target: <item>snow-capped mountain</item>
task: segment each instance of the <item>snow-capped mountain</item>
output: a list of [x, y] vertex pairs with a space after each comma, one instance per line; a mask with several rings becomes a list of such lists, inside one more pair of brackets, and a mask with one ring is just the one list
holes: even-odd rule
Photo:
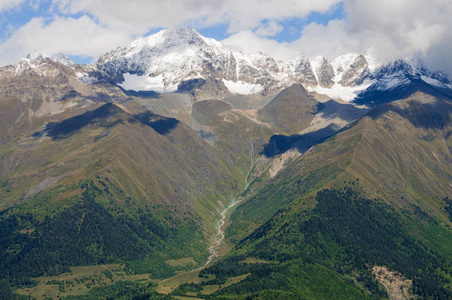
[[300, 55], [286, 62], [278, 62], [264, 53], [248, 55], [226, 48], [214, 39], [206, 38], [191, 28], [180, 28], [172, 30], [165, 30], [145, 38], [137, 39], [128, 46], [111, 51], [100, 58], [97, 64], [98, 69], [125, 90], [150, 91], [161, 93], [176, 92], [182, 83], [194, 79], [214, 79], [221, 83], [216, 88], [238, 94], [246, 94], [267, 93], [287, 87], [295, 83], [301, 83], [307, 90], [327, 95], [332, 98], [350, 101], [371, 91], [383, 91], [401, 87], [419, 80], [433, 86], [448, 89], [452, 88], [446, 76], [429, 71], [421, 63], [409, 60], [401, 60], [387, 64], [377, 63], [372, 56], [353, 53], [344, 55], [332, 60], [322, 57], [318, 57], [311, 60]]
[[73, 66], [75, 63], [72, 59], [65, 55], [61, 53], [58, 53], [58, 54], [51, 56], [50, 59], [61, 64], [68, 66]]
[[373, 83], [355, 97], [354, 100], [356, 103], [363, 104], [386, 102], [400, 98], [406, 97], [416, 90], [433, 90], [452, 97], [452, 85], [447, 76], [440, 72], [433, 72], [429, 70], [419, 61], [408, 59], [400, 59], [395, 61], [388, 63], [382, 65], [365, 76], [367, 81]]
[[1, 74], [9, 74], [15, 76], [20, 76], [25, 72], [30, 71], [34, 72], [41, 76], [50, 77], [55, 77], [60, 74], [60, 70], [59, 65], [71, 66], [75, 64], [70, 58], [61, 54], [56, 55], [52, 57], [48, 57], [38, 52], [33, 53], [26, 56], [28, 57], [21, 59], [17, 65], [11, 66], [13, 65], [2, 67], [0, 71]]
[[200, 78], [214, 78], [222, 81], [230, 91], [241, 93], [260, 93], [267, 86], [273, 77], [271, 72], [277, 66], [273, 59], [263, 54], [248, 57], [238, 52], [227, 49], [213, 39], [205, 38], [193, 29], [185, 28], [171, 30], [164, 30], [154, 35], [144, 38], [137, 39], [128, 46], [111, 51], [100, 58], [97, 64], [98, 68], [126, 90], [146, 91], [150, 90], [161, 93], [175, 92], [183, 81]]
[[316, 76], [317, 84], [308, 88], [309, 90], [314, 91], [320, 94], [325, 94], [334, 99], [340, 99], [344, 101], [352, 101], [359, 94], [373, 84], [370, 76], [379, 65], [373, 63], [369, 63], [369, 61], [373, 61], [371, 56], [354, 53], [344, 55], [340, 56], [333, 60], [330, 60], [323, 57], [317, 57], [311, 62], [315, 76]]
[[27, 73], [32, 73], [44, 77], [56, 77], [63, 74], [77, 78], [81, 83], [94, 83], [98, 81], [100, 73], [94, 65], [78, 65], [69, 57], [61, 53], [49, 57], [38, 52], [34, 52], [21, 59], [20, 60], [17, 65], [9, 65], [0, 68], [0, 76], [13, 77], [21, 76]]
[[107, 78], [125, 90], [141, 91], [161, 93], [184, 92], [195, 89], [203, 89], [202, 97], [211, 98], [227, 92], [244, 95], [255, 94], [266, 94], [277, 91], [297, 83], [302, 84], [308, 91], [326, 95], [334, 99], [365, 104], [387, 101], [389, 94], [400, 96], [419, 87], [431, 87], [452, 96], [452, 84], [444, 74], [430, 71], [418, 61], [403, 59], [387, 63], [376, 62], [375, 58], [368, 54], [350, 53], [331, 60], [324, 57], [309, 59], [303, 56], [297, 56], [285, 62], [278, 61], [261, 52], [249, 55], [226, 48], [216, 40], [204, 37], [195, 30], [188, 28], [181, 28], [172, 30], [163, 30], [153, 35], [135, 40], [129, 45], [109, 52], [99, 58], [96, 66], [84, 65], [77, 65], [68, 57], [62, 54], [46, 57], [38, 52], [20, 60], [17, 65], [0, 68], [0, 75], [17, 76], [27, 71], [32, 71], [41, 76], [54, 77], [62, 72], [61, 65], [71, 70], [82, 83], [94, 83], [102, 79]]

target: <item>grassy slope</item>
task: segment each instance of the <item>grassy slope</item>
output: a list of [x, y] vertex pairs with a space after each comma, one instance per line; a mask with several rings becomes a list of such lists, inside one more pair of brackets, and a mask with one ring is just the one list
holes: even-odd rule
[[[363, 293], [370, 293], [377, 298], [385, 295], [384, 289], [376, 283], [369, 271], [374, 266], [385, 266], [412, 280], [414, 293], [429, 297], [450, 297], [452, 293], [450, 289], [450, 260], [452, 253], [444, 248], [452, 237], [452, 232], [444, 227], [435, 219], [425, 214], [422, 218], [411, 214], [401, 215], [391, 208], [378, 201], [365, 199], [351, 189], [340, 190], [323, 190], [316, 195], [316, 208], [311, 212], [299, 211], [289, 208], [280, 210], [264, 224], [240, 242], [228, 259], [223, 259], [205, 270], [206, 274], [215, 274], [217, 278], [226, 278], [248, 272], [252, 274], [247, 279], [228, 289], [214, 295], [240, 295], [244, 297], [250, 293], [285, 292], [293, 296], [302, 296], [310, 298], [329, 298], [333, 295], [338, 298], [364, 297]], [[254, 268], [235, 262], [243, 259], [243, 255], [281, 262], [275, 265], [264, 265], [260, 268]], [[426, 229], [436, 231], [444, 240], [441, 248], [429, 241], [439, 242]], [[309, 280], [302, 279], [307, 272]], [[328, 296], [324, 292], [333, 293]]]
[[[26, 282], [25, 277], [56, 273], [72, 265], [127, 261], [131, 269], [138, 273], [149, 272], [158, 277], [174, 274], [174, 269], [166, 264], [165, 260], [191, 256], [199, 263], [208, 255], [203, 225], [213, 223], [217, 200], [226, 203], [237, 188], [235, 175], [216, 149], [208, 144], [181, 123], [176, 123], [165, 133], [155, 131], [153, 122], [168, 122], [166, 118], [153, 115], [151, 120], [137, 119], [113, 104], [107, 104], [71, 120], [57, 123], [47, 130], [48, 137], [33, 136], [19, 141], [30, 146], [22, 148], [10, 147], [4, 156], [11, 160], [18, 160], [17, 167], [10, 170], [1, 193], [8, 199], [19, 199], [21, 204], [6, 211], [1, 220], [18, 219], [19, 223], [5, 238], [2, 250], [7, 258], [1, 268], [11, 269], [19, 260], [21, 265], [15, 267], [24, 277], [18, 276], [15, 283]], [[100, 225], [97, 237], [93, 236], [91, 247], [73, 238], [74, 231], [86, 236], [82, 229], [87, 219], [82, 212], [84, 181], [97, 192], [93, 196], [100, 214], [89, 217]], [[122, 242], [139, 247], [131, 247], [111, 253], [104, 252], [113, 245], [108, 242], [108, 226], [114, 226], [119, 235], [133, 239]], [[73, 239], [73, 251], [89, 251], [81, 255], [87, 259], [78, 260], [76, 255], [71, 255], [66, 242]], [[61, 218], [71, 211], [78, 212], [73, 223], [61, 223]], [[155, 235], [153, 222], [162, 223], [167, 232], [159, 237]], [[23, 264], [35, 260], [39, 263], [28, 268]], [[61, 232], [48, 236], [49, 227]], [[50, 257], [39, 259], [39, 253], [48, 253]], [[19, 275], [3, 273], [9, 278]], [[11, 249], [25, 247], [15, 253]], [[132, 250], [133, 255], [123, 255]], [[145, 211], [143, 218], [140, 211]]]
[[[318, 189], [334, 186], [340, 187], [358, 179], [360, 185], [371, 199], [376, 197], [397, 208], [411, 210], [416, 206], [420, 206], [422, 210], [447, 222], [441, 202], [442, 198], [452, 195], [452, 188], [449, 183], [452, 179], [450, 152], [452, 144], [450, 134], [452, 127], [451, 119], [452, 103], [422, 94], [415, 94], [411, 99], [397, 101], [384, 107], [384, 112], [374, 111], [360, 120], [356, 125], [317, 146], [297, 159], [272, 180], [263, 178], [261, 183], [256, 183], [258, 192], [251, 193], [248, 200], [239, 206], [232, 218], [232, 224], [228, 231], [229, 235], [239, 241], [244, 235], [243, 228], [251, 231], [261, 225], [280, 209], [290, 204], [297, 209], [310, 209], [314, 206], [313, 196]], [[413, 124], [408, 117], [409, 105], [421, 101], [431, 103], [431, 109], [423, 112], [425, 118], [436, 116], [437, 111], [446, 113], [441, 126], [428, 127]], [[399, 105], [407, 109], [398, 109]]]
[[[179, 123], [167, 133], [160, 134], [115, 106], [101, 107], [96, 110], [99, 115], [87, 119], [85, 125], [78, 129], [66, 133], [65, 128], [60, 128], [61, 132], [52, 132], [53, 138], [29, 138], [24, 141], [32, 151], [12, 146], [5, 154], [7, 158], [19, 160], [17, 167], [12, 169], [4, 181], [5, 188], [2, 194], [6, 200], [20, 199], [27, 200], [29, 196], [39, 192], [41, 187], [53, 186], [57, 183], [62, 186], [95, 176], [105, 177], [121, 189], [138, 204], [159, 204], [176, 206], [183, 210], [193, 210], [195, 198], [203, 206], [208, 206], [212, 202], [218, 201], [225, 202], [231, 197], [231, 193], [237, 188], [232, 170], [221, 157], [218, 152], [186, 127]], [[201, 214], [205, 218], [211, 218], [209, 210]], [[59, 199], [65, 198], [63, 194]]]
[[[441, 199], [452, 194], [450, 183], [452, 178], [450, 155], [451, 143], [450, 135], [452, 106], [449, 100], [439, 99], [418, 92], [408, 99], [388, 104], [370, 113], [351, 128], [319, 145], [295, 161], [272, 180], [268, 181], [263, 188], [252, 194], [246, 202], [240, 205], [232, 216], [232, 221], [227, 233], [233, 241], [238, 242], [250, 234], [236, 251], [243, 254], [267, 258], [262, 251], [276, 255], [286, 255], [295, 254], [301, 242], [294, 238], [298, 229], [292, 227], [299, 222], [306, 222], [312, 215], [312, 210], [316, 203], [316, 192], [325, 187], [334, 187], [353, 186], [368, 198], [379, 198], [397, 210], [401, 219], [395, 228], [400, 228], [401, 234], [414, 242], [420, 250], [406, 249], [407, 253], [411, 251], [425, 251], [434, 253], [431, 261], [440, 260], [450, 261], [452, 257], [448, 242], [452, 236], [449, 223]], [[327, 265], [334, 264], [331, 257], [341, 257], [341, 246], [337, 247], [334, 234], [331, 240], [325, 239], [322, 247], [328, 251], [335, 249], [340, 252], [328, 254]], [[450, 271], [446, 264], [443, 278], [449, 278]], [[447, 279], [441, 279], [439, 285], [448, 286]], [[390, 264], [390, 260], [384, 259], [379, 264]], [[299, 232], [301, 240], [306, 233]], [[422, 288], [417, 287], [417, 292], [422, 293]], [[436, 276], [433, 269], [429, 276]], [[412, 278], [409, 272], [405, 271], [405, 275]], [[288, 248], [283, 251], [289, 244], [295, 249]], [[292, 239], [289, 233], [296, 233]], [[397, 263], [391, 267], [397, 269]], [[271, 259], [282, 259], [276, 256]], [[314, 261], [319, 261], [317, 256]]]

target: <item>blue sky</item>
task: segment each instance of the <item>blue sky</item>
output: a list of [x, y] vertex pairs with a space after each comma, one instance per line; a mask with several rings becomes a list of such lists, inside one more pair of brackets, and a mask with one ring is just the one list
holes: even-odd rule
[[366, 52], [370, 50], [380, 60], [388, 60], [403, 57], [423, 58], [433, 69], [441, 69], [451, 74], [452, 35], [449, 30], [452, 26], [452, 0], [381, 0], [377, 1], [361, 0], [226, 0], [222, 1], [200, 0], [50, 0], [0, 0], [0, 65], [13, 64], [29, 53], [36, 51], [51, 55], [61, 52], [67, 54], [78, 63], [91, 63], [106, 52], [126, 45], [136, 38], [154, 33], [162, 29], [184, 26], [193, 27], [205, 36], [215, 38], [227, 46], [245, 52], [262, 51], [278, 59], [285, 60], [300, 54], [310, 57], [321, 55], [331, 58], [349, 52]]

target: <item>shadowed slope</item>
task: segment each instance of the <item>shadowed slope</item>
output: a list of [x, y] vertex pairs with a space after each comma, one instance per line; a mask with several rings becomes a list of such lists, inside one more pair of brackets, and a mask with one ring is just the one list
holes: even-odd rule
[[[162, 117], [147, 111], [132, 116], [114, 104], [108, 103], [96, 109], [51, 125], [34, 135], [34, 139], [24, 141], [28, 146], [21, 149], [9, 148], [5, 155], [5, 170], [10, 182], [15, 182], [5, 200], [17, 197], [20, 192], [15, 185], [25, 192], [39, 186], [34, 192], [59, 184], [71, 184], [85, 178], [96, 176], [106, 176], [140, 204], [157, 203], [169, 205], [180, 211], [195, 211], [194, 202], [199, 202], [197, 212], [204, 218], [212, 218], [210, 211], [215, 212], [215, 201], [225, 202], [236, 186], [233, 172], [219, 153], [195, 133], [175, 119]], [[52, 141], [43, 142], [47, 135]], [[39, 184], [47, 179], [50, 184]], [[9, 201], [3, 201], [4, 206]], [[15, 161], [8, 158], [14, 157]]]
[[280, 93], [262, 109], [258, 113], [261, 119], [271, 125], [276, 130], [280, 130], [284, 133], [289, 134], [297, 133], [306, 128], [312, 120], [315, 114], [325, 106], [317, 101], [299, 84], [296, 84], [284, 90]]

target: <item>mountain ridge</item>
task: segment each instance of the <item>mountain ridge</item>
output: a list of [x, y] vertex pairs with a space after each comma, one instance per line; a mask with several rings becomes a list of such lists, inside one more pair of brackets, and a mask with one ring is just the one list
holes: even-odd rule
[[[366, 91], [387, 91], [406, 84], [414, 78], [422, 81], [429, 85], [440, 86], [446, 90], [452, 89], [452, 84], [442, 72], [430, 72], [419, 60], [401, 59], [386, 63], [378, 62], [370, 55], [351, 53], [340, 56], [332, 60], [321, 57], [311, 60], [300, 55], [286, 62], [278, 61], [261, 52], [248, 55], [226, 48], [216, 41], [202, 36], [190, 27], [171, 30], [164, 30], [154, 35], [138, 39], [128, 46], [109, 52], [98, 60], [97, 67], [126, 89], [146, 89], [161, 92], [174, 92], [183, 81], [193, 79], [214, 77], [222, 81], [230, 92], [240, 94], [267, 93], [285, 88], [295, 83], [300, 83], [308, 90], [349, 102], [361, 94], [365, 95]], [[220, 93], [225, 90], [220, 88]]]
[[[77, 70], [77, 75], [80, 81], [94, 81], [108, 79], [127, 91], [138, 92], [172, 93], [182, 91], [204, 89], [204, 93], [193, 94], [195, 99], [221, 98], [227, 92], [242, 95], [261, 94], [266, 95], [286, 88], [295, 83], [302, 84], [308, 91], [326, 95], [336, 100], [366, 104], [372, 106], [394, 90], [409, 90], [412, 84], [418, 83], [433, 87], [450, 96], [452, 95], [452, 83], [443, 73], [430, 71], [419, 60], [409, 59], [399, 59], [388, 62], [379, 62], [370, 54], [349, 53], [333, 59], [322, 57], [310, 59], [300, 55], [286, 61], [277, 61], [270, 56], [260, 52], [248, 55], [229, 49], [216, 40], [204, 37], [194, 29], [183, 27], [169, 30], [163, 30], [155, 34], [137, 39], [128, 45], [109, 51], [99, 58], [95, 66], [86, 65], [82, 67], [74, 64], [69, 58], [61, 54], [56, 55], [49, 59]], [[21, 60], [15, 70], [16, 75], [28, 68], [44, 74], [46, 58], [36, 52]], [[13, 66], [2, 67], [1, 73], [12, 72]], [[186, 82], [197, 81], [205, 83], [194, 87]]]

